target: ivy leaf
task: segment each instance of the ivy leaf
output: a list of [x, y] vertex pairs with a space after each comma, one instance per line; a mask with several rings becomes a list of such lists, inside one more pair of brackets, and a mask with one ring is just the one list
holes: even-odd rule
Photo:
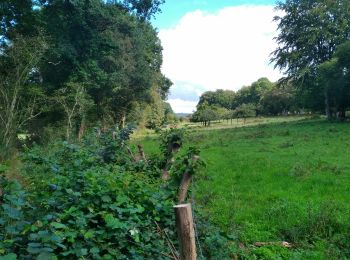
[[105, 223], [106, 221], [106, 226], [113, 229], [123, 228], [124, 226], [124, 225], [119, 219], [115, 218], [114, 217], [112, 214], [105, 214], [107, 215], [103, 216]]
[[0, 260], [16, 260], [17, 259], [17, 255], [13, 253], [9, 253], [11, 254], [8, 254], [4, 256], [0, 256]]
[[58, 258], [52, 253], [44, 252], [42, 253], [40, 253], [37, 258], [37, 260], [54, 260]]
[[89, 239], [93, 237], [94, 235], [94, 231], [93, 230], [89, 230], [84, 234], [84, 238]]
[[67, 227], [67, 226], [61, 223], [56, 222], [52, 222], [54, 223], [50, 223], [52, 224], [50, 225], [56, 229], [66, 229]]
[[90, 253], [92, 253], [94, 255], [99, 253], [101, 251], [96, 247], [94, 247], [90, 249]]
[[105, 202], [111, 202], [111, 200], [110, 196], [106, 195], [105, 195], [101, 197], [102, 201]]

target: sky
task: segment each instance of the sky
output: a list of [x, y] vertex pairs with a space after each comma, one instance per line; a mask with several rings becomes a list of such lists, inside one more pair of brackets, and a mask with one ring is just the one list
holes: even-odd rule
[[162, 13], [157, 15], [152, 23], [158, 30], [163, 48], [163, 62], [162, 71], [174, 84], [170, 90], [168, 101], [176, 113], [190, 113], [194, 111], [201, 94], [206, 91], [213, 91], [217, 89], [228, 89], [236, 91], [242, 87], [248, 85], [262, 77], [266, 77], [273, 81], [278, 80], [282, 75], [270, 62], [270, 54], [277, 46], [273, 39], [277, 34], [277, 24], [272, 20], [276, 13], [274, 9], [275, 0], [166, 0], [166, 2], [162, 7]]

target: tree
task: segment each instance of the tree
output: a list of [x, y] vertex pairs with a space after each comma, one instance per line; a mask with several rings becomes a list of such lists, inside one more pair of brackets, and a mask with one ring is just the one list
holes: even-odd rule
[[0, 0], [0, 47], [3, 47], [9, 44], [9, 41], [15, 40], [18, 36], [27, 37], [31, 37], [38, 36], [39, 30], [38, 24], [40, 20], [40, 13], [37, 9], [33, 8], [35, 1], [31, 0]]
[[36, 79], [37, 67], [42, 58], [45, 51], [48, 47], [43, 37], [25, 38], [18, 36], [18, 38], [13, 40], [10, 46], [6, 47], [4, 53], [0, 54], [0, 143], [0, 147], [4, 157], [9, 154], [17, 135], [29, 121], [41, 114], [42, 110], [42, 103], [45, 98], [42, 89]]
[[199, 105], [206, 103], [209, 105], [213, 105], [218, 107], [222, 107], [228, 109], [230, 109], [232, 105], [232, 100], [233, 100], [235, 96], [235, 92], [230, 90], [225, 90], [219, 89], [215, 91], [216, 92], [210, 91], [204, 92], [201, 96], [199, 101], [198, 104]]
[[[152, 88], [156, 87], [161, 97], [165, 98], [170, 86], [171, 82], [161, 74], [160, 67], [162, 63], [162, 48], [155, 29], [148, 22], [126, 13], [122, 4], [118, 1], [110, 1], [104, 2], [96, 0], [88, 1], [49, 1], [42, 8], [46, 31], [52, 40], [52, 47], [46, 54], [47, 62], [42, 64], [41, 71], [45, 87], [48, 91], [48, 95], [61, 88], [74, 76], [80, 84], [82, 84], [94, 102], [95, 106], [96, 117], [103, 125], [116, 124], [123, 128], [128, 113], [136, 102], [152, 102], [151, 94]], [[137, 5], [147, 1], [132, 1]]]
[[80, 140], [83, 131], [86, 111], [92, 104], [92, 103], [87, 94], [84, 88], [81, 84], [71, 81], [63, 88], [58, 89], [55, 94], [54, 99], [63, 109], [66, 119], [66, 140], [69, 141], [71, 136], [74, 121], [79, 115], [81, 118], [79, 136]]
[[348, 39], [350, 34], [350, 2], [346, 0], [339, 0], [335, 1], [327, 0], [317, 0], [313, 1], [305, 0], [288, 0], [284, 2], [278, 2], [277, 6], [277, 10], [282, 11], [283, 15], [273, 18], [278, 23], [279, 35], [275, 38], [279, 46], [272, 54], [272, 61], [275, 62], [275, 66], [285, 71], [287, 75], [286, 79], [295, 81], [301, 88], [309, 88], [314, 81], [317, 88], [324, 93], [324, 104], [327, 117], [331, 118], [330, 107], [330, 94], [327, 87], [321, 85], [317, 85], [316, 79], [319, 65], [331, 59], [336, 49], [336, 47]]
[[163, 124], [165, 124], [165, 125], [170, 123], [174, 123], [178, 121], [178, 119], [171, 106], [168, 102], [163, 102], [164, 111], [164, 115]]
[[233, 108], [237, 108], [243, 104], [252, 104], [256, 107], [257, 113], [260, 112], [258, 108], [261, 97], [268, 91], [272, 89], [274, 87], [274, 83], [270, 82], [267, 78], [261, 78], [254, 82], [253, 81], [252, 85], [243, 87], [238, 91], [237, 92], [232, 102], [233, 106]]
[[220, 118], [220, 116], [218, 112], [218, 108], [217, 107], [208, 105], [208, 103], [204, 103], [198, 106], [197, 105], [197, 110], [192, 116], [192, 121], [195, 122], [202, 122], [204, 126], [210, 126], [212, 121], [216, 120]]
[[[161, 11], [159, 6], [165, 2], [165, 0], [124, 0], [123, 2], [123, 6], [128, 10], [136, 15], [141, 19], [144, 20], [148, 20], [155, 16], [155, 14], [159, 13]], [[108, 0], [108, 2], [120, 2], [118, 1], [112, 0]]]
[[257, 116], [256, 115], [256, 108], [254, 104], [242, 104], [234, 110], [234, 114], [238, 121], [238, 118], [242, 118], [244, 119], [244, 123], [246, 122], [246, 118], [253, 117]]
[[288, 112], [292, 110], [297, 110], [299, 106], [297, 103], [295, 90], [293, 88], [290, 84], [286, 84], [283, 86], [279, 86], [277, 85], [272, 89], [264, 93], [261, 98], [259, 103], [260, 107], [262, 113], [266, 115], [275, 115], [282, 114]]
[[345, 118], [345, 114], [346, 110], [350, 105], [350, 88], [349, 74], [348, 72], [350, 67], [349, 66], [350, 43], [346, 42], [338, 46], [333, 58], [331, 60], [324, 62], [318, 66], [318, 81], [326, 90], [332, 98], [328, 100], [329, 106], [330, 114], [339, 118]]
[[[163, 0], [86, 0], [69, 1], [51, 0], [11, 0], [0, 2], [0, 54], [8, 52], [17, 36], [32, 38], [43, 33], [49, 41], [50, 48], [46, 48], [42, 59], [36, 64], [35, 73], [37, 77], [36, 85], [43, 91], [43, 95], [59, 102], [60, 106], [50, 105], [35, 119], [42, 125], [56, 123], [60, 123], [64, 120], [68, 120], [66, 132], [67, 138], [72, 129], [73, 121], [77, 121], [79, 115], [81, 132], [83, 132], [86, 118], [90, 119], [105, 126], [112, 124], [118, 124], [123, 127], [128, 114], [135, 103], [150, 104], [155, 101], [153, 93], [156, 92], [162, 102], [166, 97], [172, 82], [161, 73], [162, 55], [162, 47], [156, 31], [151, 25], [149, 21], [160, 9]], [[86, 116], [87, 111], [82, 104], [89, 99], [90, 117]]]

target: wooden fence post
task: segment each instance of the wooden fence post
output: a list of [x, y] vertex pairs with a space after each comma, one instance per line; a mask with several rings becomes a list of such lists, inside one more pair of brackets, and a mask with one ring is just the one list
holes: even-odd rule
[[177, 229], [180, 245], [180, 260], [196, 260], [197, 258], [196, 250], [195, 237], [191, 204], [182, 204], [174, 206], [176, 218], [176, 223]]

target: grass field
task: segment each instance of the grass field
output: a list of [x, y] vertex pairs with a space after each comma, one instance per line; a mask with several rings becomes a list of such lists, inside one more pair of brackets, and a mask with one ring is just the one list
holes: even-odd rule
[[[214, 125], [214, 129], [207, 129], [200, 131], [196, 128], [190, 128], [186, 142], [188, 146], [195, 146], [201, 149], [201, 155], [207, 166], [195, 182], [194, 195], [197, 207], [225, 232], [235, 236], [240, 245], [241, 254], [248, 258], [273, 259], [344, 259], [350, 257], [350, 123], [332, 123], [319, 119], [290, 118], [290, 120], [282, 119], [270, 119], [270, 121], [250, 122], [248, 126], [234, 127]], [[288, 249], [278, 246], [254, 247], [254, 242], [274, 242], [277, 241], [287, 241], [293, 244], [293, 249]], [[141, 140], [147, 153], [157, 153], [155, 139], [151, 137], [146, 137]]]

